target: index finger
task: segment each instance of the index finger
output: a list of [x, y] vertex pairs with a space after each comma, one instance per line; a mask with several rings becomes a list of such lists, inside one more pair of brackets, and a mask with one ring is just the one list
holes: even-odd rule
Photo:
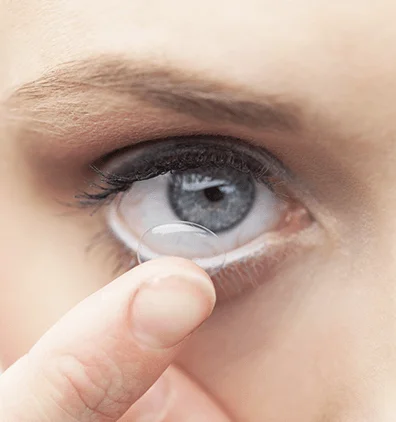
[[184, 339], [210, 315], [215, 302], [214, 288], [209, 277], [193, 263], [179, 258], [168, 258], [149, 262], [130, 271], [83, 301], [71, 311], [40, 340], [25, 357], [9, 368], [0, 378], [0, 419], [6, 421], [30, 422], [48, 420], [52, 422], [109, 422], [118, 420], [126, 411], [158, 378], [174, 358]]

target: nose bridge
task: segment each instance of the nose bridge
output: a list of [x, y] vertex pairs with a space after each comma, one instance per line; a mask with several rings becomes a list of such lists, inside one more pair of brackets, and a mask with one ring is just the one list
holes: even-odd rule
[[396, 167], [394, 163], [396, 159], [396, 142], [392, 148], [395, 152], [389, 151], [388, 157], [384, 156], [385, 151], [373, 151], [372, 159], [367, 162], [366, 173], [360, 171], [357, 177], [358, 191], [358, 198], [352, 198], [350, 205], [344, 204], [347, 210], [347, 218], [334, 216], [341, 222], [341, 243], [347, 250], [349, 264], [354, 270], [355, 275], [359, 278], [371, 278], [378, 289], [389, 287], [388, 294], [396, 295]]
[[[337, 282], [338, 272], [334, 273], [331, 282], [331, 288], [337, 290], [337, 297], [329, 310], [332, 327], [343, 337], [340, 346], [330, 354], [345, 363], [341, 371], [343, 375], [333, 384], [331, 389], [335, 396], [328, 401], [333, 403], [327, 411], [327, 415], [314, 422], [396, 422], [396, 197], [393, 193], [394, 187], [379, 184], [376, 198], [372, 202], [372, 209], [361, 207], [361, 215], [356, 217], [356, 227], [352, 221], [346, 236], [350, 239], [343, 239], [345, 251], [341, 251], [341, 263], [328, 263], [332, 269], [343, 267], [341, 274], [342, 282]], [[326, 351], [321, 347], [321, 353], [330, 353], [327, 346]]]
[[[358, 341], [359, 347], [354, 352], [357, 356], [353, 359], [358, 362], [356, 375], [357, 379], [351, 384], [352, 397], [350, 403], [350, 410], [342, 421], [349, 422], [396, 422], [396, 246], [396, 218], [394, 217], [387, 230], [379, 230], [371, 245], [367, 247], [361, 261], [362, 265], [355, 289], [359, 289], [359, 282], [371, 298], [364, 302], [359, 312], [361, 316], [360, 324], [355, 327], [360, 332], [357, 336], [362, 338]], [[355, 290], [355, 294], [359, 296], [359, 291]], [[359, 300], [355, 303], [359, 304]]]

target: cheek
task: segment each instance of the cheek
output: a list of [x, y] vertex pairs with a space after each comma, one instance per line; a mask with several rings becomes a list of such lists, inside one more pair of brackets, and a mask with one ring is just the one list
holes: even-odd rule
[[0, 362], [6, 367], [27, 351], [49, 327], [80, 300], [110, 281], [111, 270], [105, 266], [101, 250], [98, 254], [87, 255], [85, 250], [96, 230], [93, 219], [61, 215], [65, 210], [56, 209], [32, 202], [16, 201], [8, 208], [2, 207], [2, 217], [0, 245], [1, 254], [0, 279]]
[[219, 398], [238, 420], [260, 421], [264, 420], [283, 421], [315, 421], [334, 412], [328, 420], [345, 420], [339, 417], [356, 412], [362, 417], [374, 405], [373, 400], [385, 386], [389, 392], [396, 391], [396, 361], [390, 348], [390, 341], [396, 334], [393, 299], [373, 282], [378, 276], [356, 259], [357, 268], [365, 269], [358, 274], [351, 272], [351, 265], [345, 257], [330, 257], [325, 255], [304, 260], [304, 268], [293, 268], [292, 273], [285, 273], [238, 302], [219, 308], [189, 345], [180, 358], [180, 364]]

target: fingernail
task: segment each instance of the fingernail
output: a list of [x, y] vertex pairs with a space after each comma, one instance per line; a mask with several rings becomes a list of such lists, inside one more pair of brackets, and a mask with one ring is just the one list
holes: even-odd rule
[[132, 305], [132, 328], [136, 339], [144, 346], [157, 349], [173, 347], [179, 343], [200, 325], [212, 312], [215, 302], [215, 293], [211, 280], [207, 277], [201, 277], [187, 274], [186, 276], [168, 276], [164, 278], [158, 278], [143, 284], [137, 293]]
[[131, 415], [135, 422], [160, 422], [164, 420], [168, 412], [171, 397], [170, 390], [166, 377], [162, 376], [156, 382], [137, 402], [131, 409]]

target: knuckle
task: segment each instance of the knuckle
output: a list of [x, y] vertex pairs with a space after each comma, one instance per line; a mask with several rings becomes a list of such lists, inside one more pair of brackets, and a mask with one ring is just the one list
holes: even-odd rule
[[69, 354], [64, 354], [53, 359], [47, 363], [43, 373], [48, 385], [50, 398], [56, 402], [57, 406], [70, 416], [72, 420], [106, 421], [111, 420], [117, 420], [129, 407], [127, 394], [124, 389], [124, 378], [121, 369], [105, 354], [85, 359]]

